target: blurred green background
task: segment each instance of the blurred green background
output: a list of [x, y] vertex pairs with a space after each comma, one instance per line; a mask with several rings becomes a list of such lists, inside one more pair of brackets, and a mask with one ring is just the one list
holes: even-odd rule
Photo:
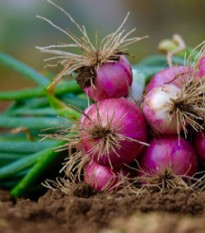
[[[95, 31], [97, 30], [100, 38], [116, 29], [130, 10], [131, 14], [126, 25], [127, 30], [136, 27], [135, 35], [139, 36], [150, 35], [149, 39], [144, 40], [139, 42], [130, 48], [131, 53], [136, 57], [131, 59], [131, 63], [135, 63], [140, 59], [151, 54], [157, 53], [157, 45], [159, 41], [165, 38], [169, 38], [175, 33], [180, 33], [183, 37], [189, 46], [195, 46], [205, 39], [205, 0], [174, 0], [172, 1], [148, 0], [56, 0], [54, 1], [62, 6], [74, 17], [79, 24], [84, 24], [88, 30], [90, 37], [94, 38]], [[44, 0], [0, 0], [0, 44], [1, 50], [30, 65], [41, 72], [45, 72], [43, 70], [45, 54], [41, 54], [34, 46], [43, 46], [60, 42], [66, 42], [68, 38], [45, 22], [36, 18], [37, 14], [47, 17], [63, 28], [68, 28], [75, 32], [75, 28], [69, 20], [60, 12]], [[33, 86], [34, 84], [22, 78], [17, 74], [10, 71], [0, 66], [0, 80], [1, 78], [0, 90], [10, 90]], [[1, 110], [8, 103], [0, 103]], [[56, 72], [56, 70], [49, 68], [50, 71]]]

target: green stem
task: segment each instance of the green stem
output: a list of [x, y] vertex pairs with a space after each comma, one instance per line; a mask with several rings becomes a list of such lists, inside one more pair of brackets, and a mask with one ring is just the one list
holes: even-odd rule
[[28, 98], [41, 97], [45, 96], [45, 89], [41, 87], [37, 87], [37, 88], [28, 89], [13, 91], [1, 91], [0, 94], [0, 100], [4, 100], [2, 101], [9, 100], [22, 100]]
[[0, 181], [0, 187], [8, 189], [12, 189], [13, 187], [19, 183], [20, 179], [22, 179], [22, 177], [26, 175], [30, 170], [32, 168], [28, 167], [30, 168], [27, 168], [17, 173], [11, 177], [9, 177]]
[[56, 142], [55, 140], [45, 140], [40, 142], [38, 141], [34, 142], [28, 141], [18, 141], [10, 140], [10, 141], [0, 138], [0, 151], [2, 152], [11, 153], [15, 153], [28, 154], [35, 153], [53, 146], [57, 143]]
[[12, 163], [11, 163], [8, 165], [0, 168], [0, 180], [13, 176], [17, 173], [23, 170], [24, 169], [29, 167], [34, 164], [41, 155], [42, 152], [40, 152], [30, 155], [27, 156]]
[[[40, 97], [44, 97], [48, 94], [47, 93], [44, 87], [39, 87], [35, 88], [27, 89], [15, 91], [1, 91], [0, 94], [0, 100], [21, 100], [29, 98]], [[57, 87], [55, 91], [55, 95], [59, 95], [71, 92], [74, 93], [79, 93], [83, 91], [81, 89], [74, 79], [60, 84]]]
[[0, 152], [0, 162], [3, 160], [9, 160], [7, 161], [16, 160], [23, 157], [27, 156], [27, 154], [17, 153], [19, 152], [15, 153], [8, 153]]
[[5, 189], [10, 189], [14, 187], [19, 181], [19, 179], [15, 179], [13, 180], [4, 180], [0, 182], [0, 188]]
[[[74, 106], [78, 108], [83, 109], [83, 110], [88, 107], [88, 103], [87, 99], [79, 98], [79, 97], [75, 95], [70, 93], [71, 94], [65, 94], [61, 96], [59, 96], [59, 99], [63, 101], [66, 104], [70, 104], [68, 105]], [[90, 101], [91, 103], [93, 102], [91, 101]]]
[[46, 115], [47, 116], [56, 116], [56, 114], [54, 110], [52, 108], [48, 107], [43, 108], [39, 109], [29, 109], [25, 107], [21, 107], [23, 108], [18, 108], [12, 111], [7, 112], [6, 114], [11, 115], [17, 115], [15, 116], [19, 115], [23, 115], [26, 116], [24, 115], [40, 116]]
[[49, 84], [49, 80], [44, 76], [40, 74], [36, 71], [27, 65], [6, 54], [2, 52], [0, 52], [0, 64], [21, 74], [25, 77], [31, 80], [36, 82], [38, 84], [45, 86]]
[[[11, 190], [11, 195], [15, 197], [22, 196], [34, 183], [46, 170], [49, 166], [51, 164], [58, 158], [59, 153], [53, 150], [48, 149], [39, 153], [38, 161], [31, 169], [25, 177]], [[61, 141], [55, 146], [61, 146], [65, 144], [67, 142]]]
[[39, 98], [25, 99], [22, 101], [20, 101], [22, 107], [24, 106], [29, 108], [32, 109], [43, 108], [49, 106], [49, 103], [47, 97], [42, 97], [44, 98]]
[[56, 112], [56, 114], [70, 120], [70, 121], [75, 122], [76, 120], [80, 120], [82, 114], [78, 111], [76, 110], [72, 107], [67, 106], [65, 103], [58, 99], [54, 96], [47, 93], [47, 95], [49, 102], [51, 106]]
[[48, 107], [49, 103], [47, 98], [45, 97], [41, 98], [25, 99], [22, 101], [17, 101], [13, 102], [13, 104], [8, 108], [4, 111], [4, 114], [12, 115], [16, 112], [15, 111], [27, 109], [32, 109]]
[[[51, 107], [45, 106], [43, 108], [40, 106], [36, 108], [32, 108], [34, 107], [28, 102], [24, 104], [26, 105], [15, 106], [15, 105], [8, 110], [4, 112], [4, 114], [13, 116], [24, 115], [41, 116], [45, 115], [46, 116], [56, 116], [56, 111], [54, 111]], [[72, 106], [78, 107], [79, 108], [83, 110], [87, 107], [87, 101], [79, 98], [74, 95], [70, 95], [64, 94], [66, 95], [60, 96], [60, 97], [63, 102]], [[48, 99], [47, 100], [47, 104], [49, 104]]]
[[[70, 123], [66, 118], [64, 122], [62, 120], [62, 119], [55, 117], [17, 117], [2, 115], [0, 115], [0, 127], [7, 128], [25, 127], [29, 129], [36, 129], [38, 130], [50, 128], [55, 128], [63, 125], [64, 124], [66, 126], [70, 125]], [[65, 114], [64, 114], [65, 116], [67, 115]]]

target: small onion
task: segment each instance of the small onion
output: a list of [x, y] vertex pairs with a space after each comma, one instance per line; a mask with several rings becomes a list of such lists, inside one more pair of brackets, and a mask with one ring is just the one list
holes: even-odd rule
[[126, 169], [117, 169], [111, 170], [111, 168], [104, 166], [103, 166], [93, 161], [92, 161], [86, 165], [84, 169], [84, 182], [91, 186], [93, 188], [98, 191], [105, 191], [118, 190], [123, 187], [121, 181], [122, 177], [127, 176], [129, 176], [129, 171]]
[[90, 155], [93, 160], [103, 165], [109, 166], [118, 166], [124, 163], [129, 163], [139, 156], [143, 149], [146, 141], [147, 130], [146, 129], [146, 123], [142, 113], [138, 106], [129, 100], [122, 97], [118, 99], [108, 99], [104, 100], [92, 105], [87, 113], [85, 118], [80, 126], [80, 135], [81, 145], [83, 149], [83, 153]]
[[[204, 112], [205, 106], [204, 96], [205, 88], [205, 79], [199, 78], [198, 74], [198, 70], [197, 70], [193, 72], [190, 71], [193, 76], [187, 76], [187, 80], [184, 80], [183, 85], [178, 85], [172, 82], [168, 84], [164, 84], [157, 87], [151, 89], [144, 97], [143, 108], [143, 112], [147, 120], [151, 127], [156, 133], [166, 135], [180, 134], [182, 128], [186, 138], [188, 131], [186, 128], [189, 124], [195, 131], [201, 130], [202, 126], [198, 120], [205, 120]], [[181, 77], [179, 80], [182, 81]]]
[[194, 142], [194, 146], [200, 161], [204, 164], [205, 164], [205, 132], [198, 132], [195, 137]]
[[[140, 165], [142, 171], [149, 175], [160, 174], [167, 170], [171, 170], [174, 175], [184, 175], [191, 176], [197, 172], [198, 164], [197, 157], [194, 150], [188, 141], [182, 138], [181, 138], [179, 143], [178, 137], [168, 137], [166, 138], [153, 139], [150, 143], [150, 146], [146, 149], [145, 153], [141, 156]], [[141, 171], [138, 175], [142, 176], [143, 174]]]
[[132, 83], [132, 71], [130, 63], [128, 61], [124, 55], [120, 55], [119, 60], [111, 62], [107, 62], [96, 68], [96, 73], [94, 78], [93, 79], [93, 85], [87, 86], [89, 87], [84, 88], [85, 93], [89, 96], [92, 100], [97, 101], [109, 98], [115, 98], [127, 96], [129, 92], [129, 89]]
[[192, 69], [189, 67], [184, 66], [181, 66], [177, 67], [172, 67], [166, 68], [154, 75], [150, 82], [147, 86], [146, 89], [146, 93], [153, 89], [154, 88], [159, 87], [162, 85], [166, 84], [170, 84], [174, 85], [178, 87], [181, 87], [187, 79], [192, 73]]
[[148, 92], [148, 93], [145, 97], [143, 103], [143, 112], [146, 119], [148, 123], [152, 129], [156, 134], [170, 135], [177, 134], [177, 126], [178, 128], [177, 121], [175, 113], [174, 115], [172, 109], [173, 105], [171, 101], [172, 100], [176, 99], [178, 94], [181, 90], [179, 88], [173, 85], [162, 85], [162, 86], [155, 88], [154, 88]]

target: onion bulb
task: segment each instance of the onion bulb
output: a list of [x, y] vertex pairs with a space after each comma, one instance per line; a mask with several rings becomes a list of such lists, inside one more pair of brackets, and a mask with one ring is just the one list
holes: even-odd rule
[[186, 137], [188, 132], [187, 127], [189, 124], [196, 131], [203, 129], [203, 125], [199, 121], [204, 120], [205, 98], [204, 94], [205, 90], [205, 79], [201, 78], [202, 79], [190, 79], [180, 88], [174, 85], [170, 84], [166, 84], [152, 89], [144, 96], [143, 107], [143, 111], [144, 115], [148, 122], [150, 126], [156, 134], [163, 135], [170, 135], [179, 134], [183, 130]]
[[171, 169], [172, 174], [177, 175], [182, 175], [191, 176], [197, 172], [198, 164], [198, 160], [194, 150], [188, 141], [182, 138], [178, 142], [178, 137], [166, 137], [164, 138], [153, 139], [150, 143], [150, 146], [146, 149], [145, 153], [141, 156], [140, 167], [142, 171], [138, 175], [142, 176], [144, 172], [144, 174], [153, 175], [158, 174], [162, 174], [166, 171]]
[[86, 111], [86, 117], [83, 116], [83, 121], [81, 121], [80, 130], [80, 143], [84, 154], [88, 154], [93, 160], [103, 165], [108, 166], [117, 166], [121, 165], [125, 163], [129, 163], [136, 159], [140, 154], [146, 144], [146, 138], [147, 132], [146, 127], [146, 123], [142, 113], [138, 106], [129, 100], [122, 97], [118, 99], [108, 99], [104, 100], [92, 105], [88, 111]]
[[172, 67], [166, 68], [155, 74], [149, 83], [146, 88], [146, 93], [147, 93], [154, 88], [159, 87], [162, 85], [166, 84], [170, 84], [175, 86], [180, 87], [185, 83], [188, 78], [189, 80], [191, 73], [192, 75], [192, 71], [191, 67], [185, 66], [180, 66], [178, 67]]
[[86, 165], [84, 169], [84, 182], [91, 186], [91, 187], [97, 191], [108, 191], [115, 190], [115, 191], [120, 189], [123, 188], [122, 182], [123, 178], [124, 177], [129, 176], [129, 172], [128, 169], [118, 168], [120, 169], [113, 169], [113, 170], [109, 167], [103, 166], [94, 162], [95, 161], [92, 161]]
[[54, 80], [49, 86], [47, 90], [53, 93], [57, 84], [62, 77], [72, 74], [76, 74], [76, 81], [89, 97], [95, 101], [102, 100], [108, 98], [115, 98], [127, 96], [129, 92], [129, 88], [132, 83], [132, 74], [131, 65], [125, 57], [124, 51], [128, 45], [132, 44], [146, 37], [141, 38], [134, 36], [133, 38], [131, 35], [135, 30], [127, 31], [123, 28], [128, 18], [129, 13], [125, 18], [119, 27], [113, 32], [107, 35], [99, 42], [96, 35], [96, 41], [93, 43], [91, 39], [89, 38], [88, 33], [84, 25], [78, 24], [71, 15], [58, 5], [50, 0], [46, 0], [52, 5], [65, 15], [74, 26], [78, 29], [80, 36], [76, 35], [69, 30], [66, 30], [58, 26], [50, 20], [44, 17], [39, 16], [37, 17], [45, 21], [68, 37], [70, 43], [59, 44], [42, 47], [36, 47], [42, 52], [52, 54], [52, 56], [46, 59], [48, 61], [57, 61], [53, 64], [49, 64], [48, 66], [63, 66], [62, 71], [58, 74]]
[[107, 62], [103, 64], [98, 68], [98, 66], [95, 70], [95, 74], [93, 77], [92, 83], [84, 88], [85, 93], [89, 96], [92, 100], [97, 101], [109, 98], [116, 98], [120, 97], [127, 96], [129, 92], [129, 89], [132, 83], [132, 71], [130, 63], [128, 61], [124, 55], [121, 55], [118, 60], [111, 62]]

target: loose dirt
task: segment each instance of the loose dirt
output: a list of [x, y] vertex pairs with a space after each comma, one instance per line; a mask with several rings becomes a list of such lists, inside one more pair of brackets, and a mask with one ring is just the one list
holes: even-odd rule
[[36, 202], [26, 199], [19, 199], [16, 201], [12, 200], [8, 192], [4, 191], [0, 191], [0, 233], [32, 233], [36, 232], [43, 233], [67, 232], [78, 233], [106, 232], [113, 233], [124, 232], [128, 233], [141, 232], [205, 232], [205, 192], [199, 191], [199, 192], [188, 190], [173, 190], [168, 193], [145, 193], [141, 195], [131, 197], [115, 198], [112, 196], [97, 194], [86, 185], [79, 184], [75, 191], [73, 196], [66, 195], [59, 190], [54, 191], [49, 190]]

